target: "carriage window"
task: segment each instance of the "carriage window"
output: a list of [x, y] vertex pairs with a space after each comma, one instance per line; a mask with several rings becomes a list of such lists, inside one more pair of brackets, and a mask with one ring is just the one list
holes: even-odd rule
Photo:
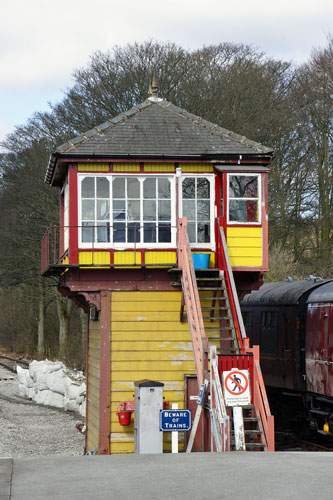
[[246, 174], [238, 175], [228, 174], [228, 223], [260, 223], [260, 175], [254, 174]]
[[171, 223], [172, 219], [172, 192], [173, 178], [161, 177], [110, 176], [86, 176], [81, 178], [81, 243], [113, 243], [148, 244], [171, 243], [172, 237]]
[[276, 353], [277, 331], [277, 312], [267, 311], [263, 311], [261, 314], [261, 333], [260, 342], [261, 350], [262, 354], [274, 355]]

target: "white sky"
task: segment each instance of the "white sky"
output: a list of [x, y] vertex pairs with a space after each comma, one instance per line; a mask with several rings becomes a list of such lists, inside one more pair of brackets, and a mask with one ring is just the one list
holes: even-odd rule
[[48, 110], [48, 102], [60, 101], [66, 88], [72, 85], [71, 75], [74, 69], [86, 65], [91, 54], [98, 50], [106, 51], [114, 46], [136, 41], [141, 42], [150, 38], [161, 42], [170, 41], [189, 49], [225, 42], [248, 43], [273, 57], [301, 63], [307, 60], [313, 47], [325, 47], [327, 34], [333, 31], [333, 0], [172, 0], [58, 0], [54, 2], [47, 0], [3, 0], [0, 12], [0, 140], [17, 125], [24, 123], [33, 112]]

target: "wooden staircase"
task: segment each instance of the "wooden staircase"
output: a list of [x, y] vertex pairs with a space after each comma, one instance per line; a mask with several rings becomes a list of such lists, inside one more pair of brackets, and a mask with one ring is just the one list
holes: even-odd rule
[[[260, 417], [259, 419], [257, 415], [255, 409], [253, 405], [251, 405], [242, 408], [243, 412], [244, 432], [245, 441], [244, 444], [244, 451], [267, 451], [267, 444], [264, 438], [264, 432], [262, 427]], [[231, 451], [234, 451], [236, 449], [235, 442], [235, 435], [233, 417], [231, 417]]]
[[218, 343], [217, 348], [218, 354], [229, 353], [239, 354], [239, 347], [227, 290], [224, 276], [224, 272], [217, 269], [195, 269], [198, 290], [201, 304], [201, 308], [203, 316], [205, 332], [208, 338], [209, 342]]
[[[178, 265], [181, 272], [181, 282], [183, 296], [180, 319], [184, 321], [184, 309], [186, 305], [186, 318], [189, 325], [199, 388], [198, 405], [188, 445], [187, 452], [191, 451], [195, 435], [203, 408], [207, 406], [206, 394], [210, 393], [210, 417], [212, 436], [211, 451], [229, 451], [233, 449], [247, 451], [274, 451], [274, 417], [271, 416], [259, 362], [259, 346], [250, 347], [246, 335], [229, 258], [223, 229], [219, 227], [218, 252], [218, 268], [210, 269], [194, 269], [187, 231], [187, 218], [179, 219], [178, 234]], [[218, 371], [218, 356], [233, 364], [231, 368], [240, 369], [244, 360], [238, 358], [245, 358], [252, 368], [252, 405], [245, 408], [233, 407], [234, 446], [231, 441], [230, 422], [229, 415], [232, 411], [226, 409], [221, 386], [221, 375]], [[208, 360], [209, 344], [211, 365], [210, 374]], [[231, 369], [223, 368], [226, 372]]]

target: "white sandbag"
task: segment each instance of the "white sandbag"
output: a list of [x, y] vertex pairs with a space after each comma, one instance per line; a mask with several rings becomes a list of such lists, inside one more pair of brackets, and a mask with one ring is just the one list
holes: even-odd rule
[[35, 386], [32, 390], [32, 394], [31, 399], [36, 402], [37, 396], [38, 391], [36, 387]]
[[27, 389], [25, 384], [19, 384], [19, 396], [23, 397], [27, 397]]
[[25, 384], [27, 388], [33, 388], [34, 383], [32, 378], [31, 378], [29, 374], [29, 370], [27, 370], [26, 376], [26, 380]]
[[44, 391], [48, 389], [49, 388], [47, 382], [47, 374], [43, 373], [39, 373], [37, 370], [37, 380], [35, 384], [35, 388], [36, 387], [38, 391]]
[[44, 403], [44, 405], [52, 406], [55, 407], [59, 408], [63, 408], [64, 404], [64, 396], [60, 394], [50, 391], [46, 391], [47, 393]]
[[37, 360], [33, 360], [29, 365], [29, 374], [32, 379], [34, 379], [34, 377], [35, 371], [39, 363]]
[[27, 388], [27, 397], [30, 399], [32, 399], [34, 394], [34, 389], [32, 388]]
[[26, 385], [26, 374], [30, 374], [29, 373], [28, 369], [24, 369], [17, 365], [16, 369], [17, 371], [18, 383], [22, 385]]
[[55, 372], [49, 373], [46, 375], [46, 383], [49, 390], [55, 393], [59, 394], [64, 395], [66, 390], [65, 381], [66, 378], [63, 369], [62, 369]]
[[81, 416], [86, 417], [86, 400], [80, 405], [79, 410], [79, 412]]
[[66, 388], [65, 392], [65, 396], [69, 399], [73, 399], [76, 400], [76, 397], [80, 395], [82, 391], [81, 386], [81, 384], [76, 383], [67, 377], [66, 376], [65, 384]]
[[58, 362], [47, 361], [47, 372], [49, 373], [53, 373], [65, 368], [65, 366], [62, 362], [56, 361]]
[[76, 398], [76, 401], [77, 405], [81, 405], [85, 399], [85, 395], [80, 394], [80, 396], [79, 394]]
[[79, 405], [77, 404], [75, 399], [68, 399], [65, 395], [64, 400], [64, 408], [66, 411], [70, 411], [77, 412], [79, 409]]
[[47, 397], [49, 391], [47, 390], [41, 390], [43, 391], [38, 391], [36, 395], [35, 402], [40, 405], [46, 404], [45, 403], [45, 401]]

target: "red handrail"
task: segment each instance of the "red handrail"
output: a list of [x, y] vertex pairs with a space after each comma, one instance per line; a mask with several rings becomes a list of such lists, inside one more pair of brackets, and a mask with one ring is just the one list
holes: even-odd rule
[[246, 334], [241, 312], [236, 286], [234, 280], [227, 247], [226, 239], [224, 233], [223, 227], [218, 224], [218, 218], [217, 220], [217, 246], [218, 264], [218, 268], [224, 272], [225, 279], [229, 298], [230, 306], [238, 342], [239, 349], [240, 353], [244, 353], [244, 339], [246, 338]]
[[250, 348], [248, 345], [248, 339], [245, 340], [245, 352], [253, 355], [253, 403], [257, 413], [259, 414], [262, 425], [267, 446], [267, 450], [272, 452], [275, 451], [274, 421], [274, 417], [271, 414], [263, 378], [260, 366], [260, 347], [257, 345]]
[[208, 379], [208, 339], [205, 333], [199, 295], [197, 287], [195, 274], [188, 236], [187, 229], [187, 217], [179, 218], [178, 227], [178, 265], [182, 270], [182, 285], [192, 343], [199, 390], [205, 379]]

